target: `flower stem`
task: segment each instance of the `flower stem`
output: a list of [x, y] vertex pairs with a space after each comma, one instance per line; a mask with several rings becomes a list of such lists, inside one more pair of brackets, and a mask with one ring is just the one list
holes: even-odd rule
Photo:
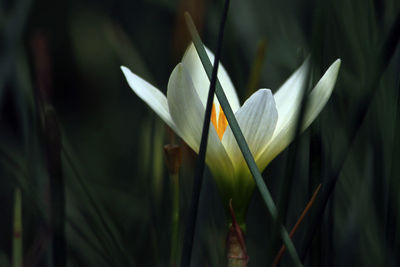
[[232, 225], [229, 227], [226, 241], [227, 255], [227, 261], [228, 259], [227, 267], [247, 267], [248, 258], [246, 246], [244, 233], [243, 231], [237, 222], [235, 214], [232, 205], [232, 198], [229, 203], [230, 214], [232, 218]]
[[247, 267], [248, 257], [245, 246], [244, 248], [243, 246], [243, 242], [240, 241], [240, 235], [243, 236], [243, 232], [239, 227], [240, 231], [239, 235], [238, 233], [234, 226], [233, 225], [229, 227], [226, 243], [227, 249], [227, 259], [228, 261], [227, 266], [230, 267]]

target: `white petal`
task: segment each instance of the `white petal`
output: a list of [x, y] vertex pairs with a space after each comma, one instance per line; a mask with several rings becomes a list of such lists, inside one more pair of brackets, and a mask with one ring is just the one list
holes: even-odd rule
[[[277, 122], [278, 116], [274, 99], [270, 89], [260, 89], [253, 94], [236, 113], [235, 116], [252, 153], [257, 163], [260, 154], [268, 143], [273, 134]], [[243, 163], [243, 157], [231, 130], [229, 126], [223, 137], [222, 141], [234, 165], [239, 167]]]
[[341, 63], [341, 59], [337, 59], [328, 69], [324, 75], [319, 81], [312, 91], [308, 97], [307, 106], [304, 117], [304, 121], [302, 126], [302, 130], [304, 130], [311, 124], [321, 111], [327, 102], [330, 97], [337, 79], [338, 74]]
[[[204, 107], [206, 106], [210, 82], [195, 48], [193, 42], [188, 48], [185, 53], [182, 59], [182, 63], [187, 71], [188, 71], [193, 82], [195, 88]], [[225, 94], [234, 113], [239, 109], [240, 105], [235, 89], [223, 65], [220, 62], [218, 69], [218, 77]], [[212, 64], [214, 63], [214, 54], [206, 48], [207, 53]], [[219, 107], [219, 103], [216, 97], [214, 99], [214, 103], [216, 103], [216, 109], [218, 113]]]
[[[318, 115], [327, 102], [331, 94], [335, 84], [340, 66], [341, 61], [338, 59], [331, 65], [309, 95], [307, 97], [307, 106], [303, 120], [302, 131], [308, 127]], [[295, 105], [293, 111], [288, 112], [293, 114], [289, 120], [284, 120], [286, 121], [284, 125], [280, 125], [280, 128], [277, 127], [269, 143], [261, 155], [260, 161], [262, 164], [261, 169], [264, 169], [270, 161], [274, 158], [288, 146], [293, 139], [297, 120], [298, 113], [300, 109], [299, 105]], [[281, 117], [280, 111], [278, 108], [278, 116]]]
[[290, 77], [278, 90], [274, 95], [279, 116], [276, 128], [276, 133], [280, 132], [287, 124], [290, 121], [296, 116], [297, 108], [299, 107], [305, 86], [303, 85], [305, 84], [309, 67], [309, 60], [307, 59]]
[[148, 105], [157, 113], [157, 115], [161, 117], [165, 123], [175, 131], [176, 131], [176, 127], [172, 120], [170, 115], [168, 106], [167, 99], [163, 93], [153, 86], [141, 78], [130, 71], [127, 67], [121, 66], [121, 70], [122, 70], [129, 85], [134, 92]]
[[[198, 154], [201, 137], [205, 110], [195, 90], [189, 75], [183, 67], [182, 64], [178, 64], [173, 71], [170, 77], [168, 84], [167, 98], [170, 112], [173, 120], [179, 130], [181, 138]], [[214, 128], [210, 125], [206, 159], [207, 163], [215, 176], [218, 173], [224, 173], [224, 176], [231, 177], [232, 175], [232, 166], [229, 158]]]

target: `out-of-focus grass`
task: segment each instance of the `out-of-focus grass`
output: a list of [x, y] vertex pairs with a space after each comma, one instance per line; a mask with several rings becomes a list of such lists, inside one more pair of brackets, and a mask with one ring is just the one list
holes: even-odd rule
[[[222, 2], [198, 1], [159, 0], [145, 1], [36, 1], [22, 9], [20, 5], [29, 1], [5, 1], [0, 4], [0, 89], [0, 205], [2, 212], [0, 224], [0, 266], [9, 266], [12, 253], [13, 192], [16, 186], [21, 187], [24, 234], [23, 247], [25, 263], [51, 267], [49, 176], [45, 161], [40, 117], [36, 100], [38, 85], [32, 42], [34, 34], [39, 31], [47, 37], [52, 83], [49, 98], [57, 113], [71, 161], [62, 156], [66, 195], [67, 252], [69, 266], [166, 266], [169, 262], [171, 201], [168, 178], [163, 161], [163, 144], [172, 143], [171, 131], [129, 89], [118, 67], [124, 64], [165, 92], [169, 74], [183, 53], [187, 36], [177, 36], [182, 6], [204, 7], [190, 10], [202, 30], [202, 38], [208, 47], [215, 47]], [[342, 58], [342, 64], [337, 84], [330, 100], [312, 127], [299, 137], [285, 226], [290, 230], [319, 182], [323, 184], [342, 159], [347, 159], [306, 258], [306, 266], [397, 266], [400, 236], [398, 164], [399, 142], [399, 88], [400, 58], [398, 46], [383, 73], [373, 73], [380, 60], [375, 56], [400, 10], [400, 2], [395, 0], [375, 1], [354, 0], [324, 1], [231, 1], [222, 59], [243, 102], [247, 90], [251, 68], [259, 41], [266, 40], [266, 52], [259, 85], [275, 91], [310, 52], [317, 59], [312, 77], [317, 79], [335, 58]], [[221, 266], [224, 262], [224, 217], [212, 177], [207, 174], [200, 202], [199, 219], [193, 254], [194, 266]], [[248, 213], [247, 240], [250, 259], [249, 266], [266, 266], [269, 258], [267, 254], [275, 255], [280, 246], [272, 247], [272, 223], [257, 192]], [[279, 197], [280, 182], [287, 169], [290, 148], [269, 165], [263, 176], [276, 202]], [[186, 217], [193, 169], [194, 154], [185, 147], [181, 178], [181, 216]], [[354, 144], [350, 144], [350, 134], [355, 124], [354, 117], [361, 108], [360, 102], [366, 94], [371, 73], [379, 77], [372, 103], [367, 107], [368, 113], [357, 132]], [[300, 226], [294, 237], [296, 248], [302, 249], [306, 228], [311, 222], [311, 215]], [[281, 266], [290, 266], [285, 255]]]

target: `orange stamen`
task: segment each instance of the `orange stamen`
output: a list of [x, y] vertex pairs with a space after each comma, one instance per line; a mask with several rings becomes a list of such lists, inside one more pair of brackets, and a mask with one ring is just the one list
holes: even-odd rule
[[212, 108], [211, 117], [211, 121], [217, 131], [218, 126], [217, 128], [217, 120], [215, 106], [213, 103]]
[[217, 119], [216, 113], [215, 104], [213, 104], [212, 109], [211, 117], [211, 121], [215, 128], [217, 133], [220, 140], [222, 140], [223, 135], [228, 125], [228, 123], [221, 106], [220, 105], [218, 120]]

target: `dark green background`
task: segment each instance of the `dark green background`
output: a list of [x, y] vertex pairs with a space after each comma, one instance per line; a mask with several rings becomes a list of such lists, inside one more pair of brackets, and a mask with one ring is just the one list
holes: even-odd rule
[[[119, 68], [123, 64], [165, 92], [170, 72], [179, 61], [190, 39], [183, 18], [184, 10], [190, 11], [206, 45], [215, 51], [223, 2], [206, 0], [129, 0], [68, 1], [2, 0], [0, 6], [0, 266], [11, 266], [13, 195], [15, 187], [21, 187], [23, 200], [24, 250], [26, 266], [52, 266], [49, 216], [51, 167], [46, 160], [46, 146], [49, 130], [44, 130], [40, 105], [44, 102], [54, 107], [62, 133], [63, 152], [61, 169], [65, 183], [66, 201], [66, 231], [68, 266], [169, 266], [171, 222], [169, 180], [164, 162], [163, 145], [180, 141], [150, 109], [129, 88]], [[326, 182], [330, 176], [340, 170], [337, 184], [318, 226], [306, 260], [306, 266], [399, 266], [400, 237], [399, 98], [400, 56], [397, 41], [387, 41], [400, 9], [400, 1], [356, 0], [317, 1], [307, 0], [253, 1], [231, 0], [222, 54], [222, 61], [235, 85], [242, 104], [249, 93], [247, 84], [259, 41], [266, 41], [266, 53], [259, 86], [275, 91], [310, 53], [314, 57], [311, 81], [313, 85], [336, 58], [341, 58], [342, 62], [336, 86], [329, 102], [313, 125], [267, 167], [264, 177], [276, 201], [283, 198], [289, 204], [284, 221], [288, 229], [292, 227], [318, 184]], [[196, 266], [221, 266], [225, 265], [224, 242], [226, 233], [224, 213], [211, 176], [208, 172], [204, 180], [192, 264]], [[267, 266], [280, 246], [272, 243], [273, 224], [261, 199], [256, 191], [248, 213], [247, 240], [250, 259], [249, 266]], [[196, 155], [182, 144], [184, 157], [181, 173], [181, 207], [183, 219], [187, 213]], [[305, 248], [306, 227], [312, 223], [309, 216], [301, 225], [294, 238], [298, 251]], [[291, 266], [289, 258], [285, 255], [281, 265]], [[288, 175], [292, 186], [281, 184]], [[277, 207], [283, 209], [285, 201], [281, 200]]]

